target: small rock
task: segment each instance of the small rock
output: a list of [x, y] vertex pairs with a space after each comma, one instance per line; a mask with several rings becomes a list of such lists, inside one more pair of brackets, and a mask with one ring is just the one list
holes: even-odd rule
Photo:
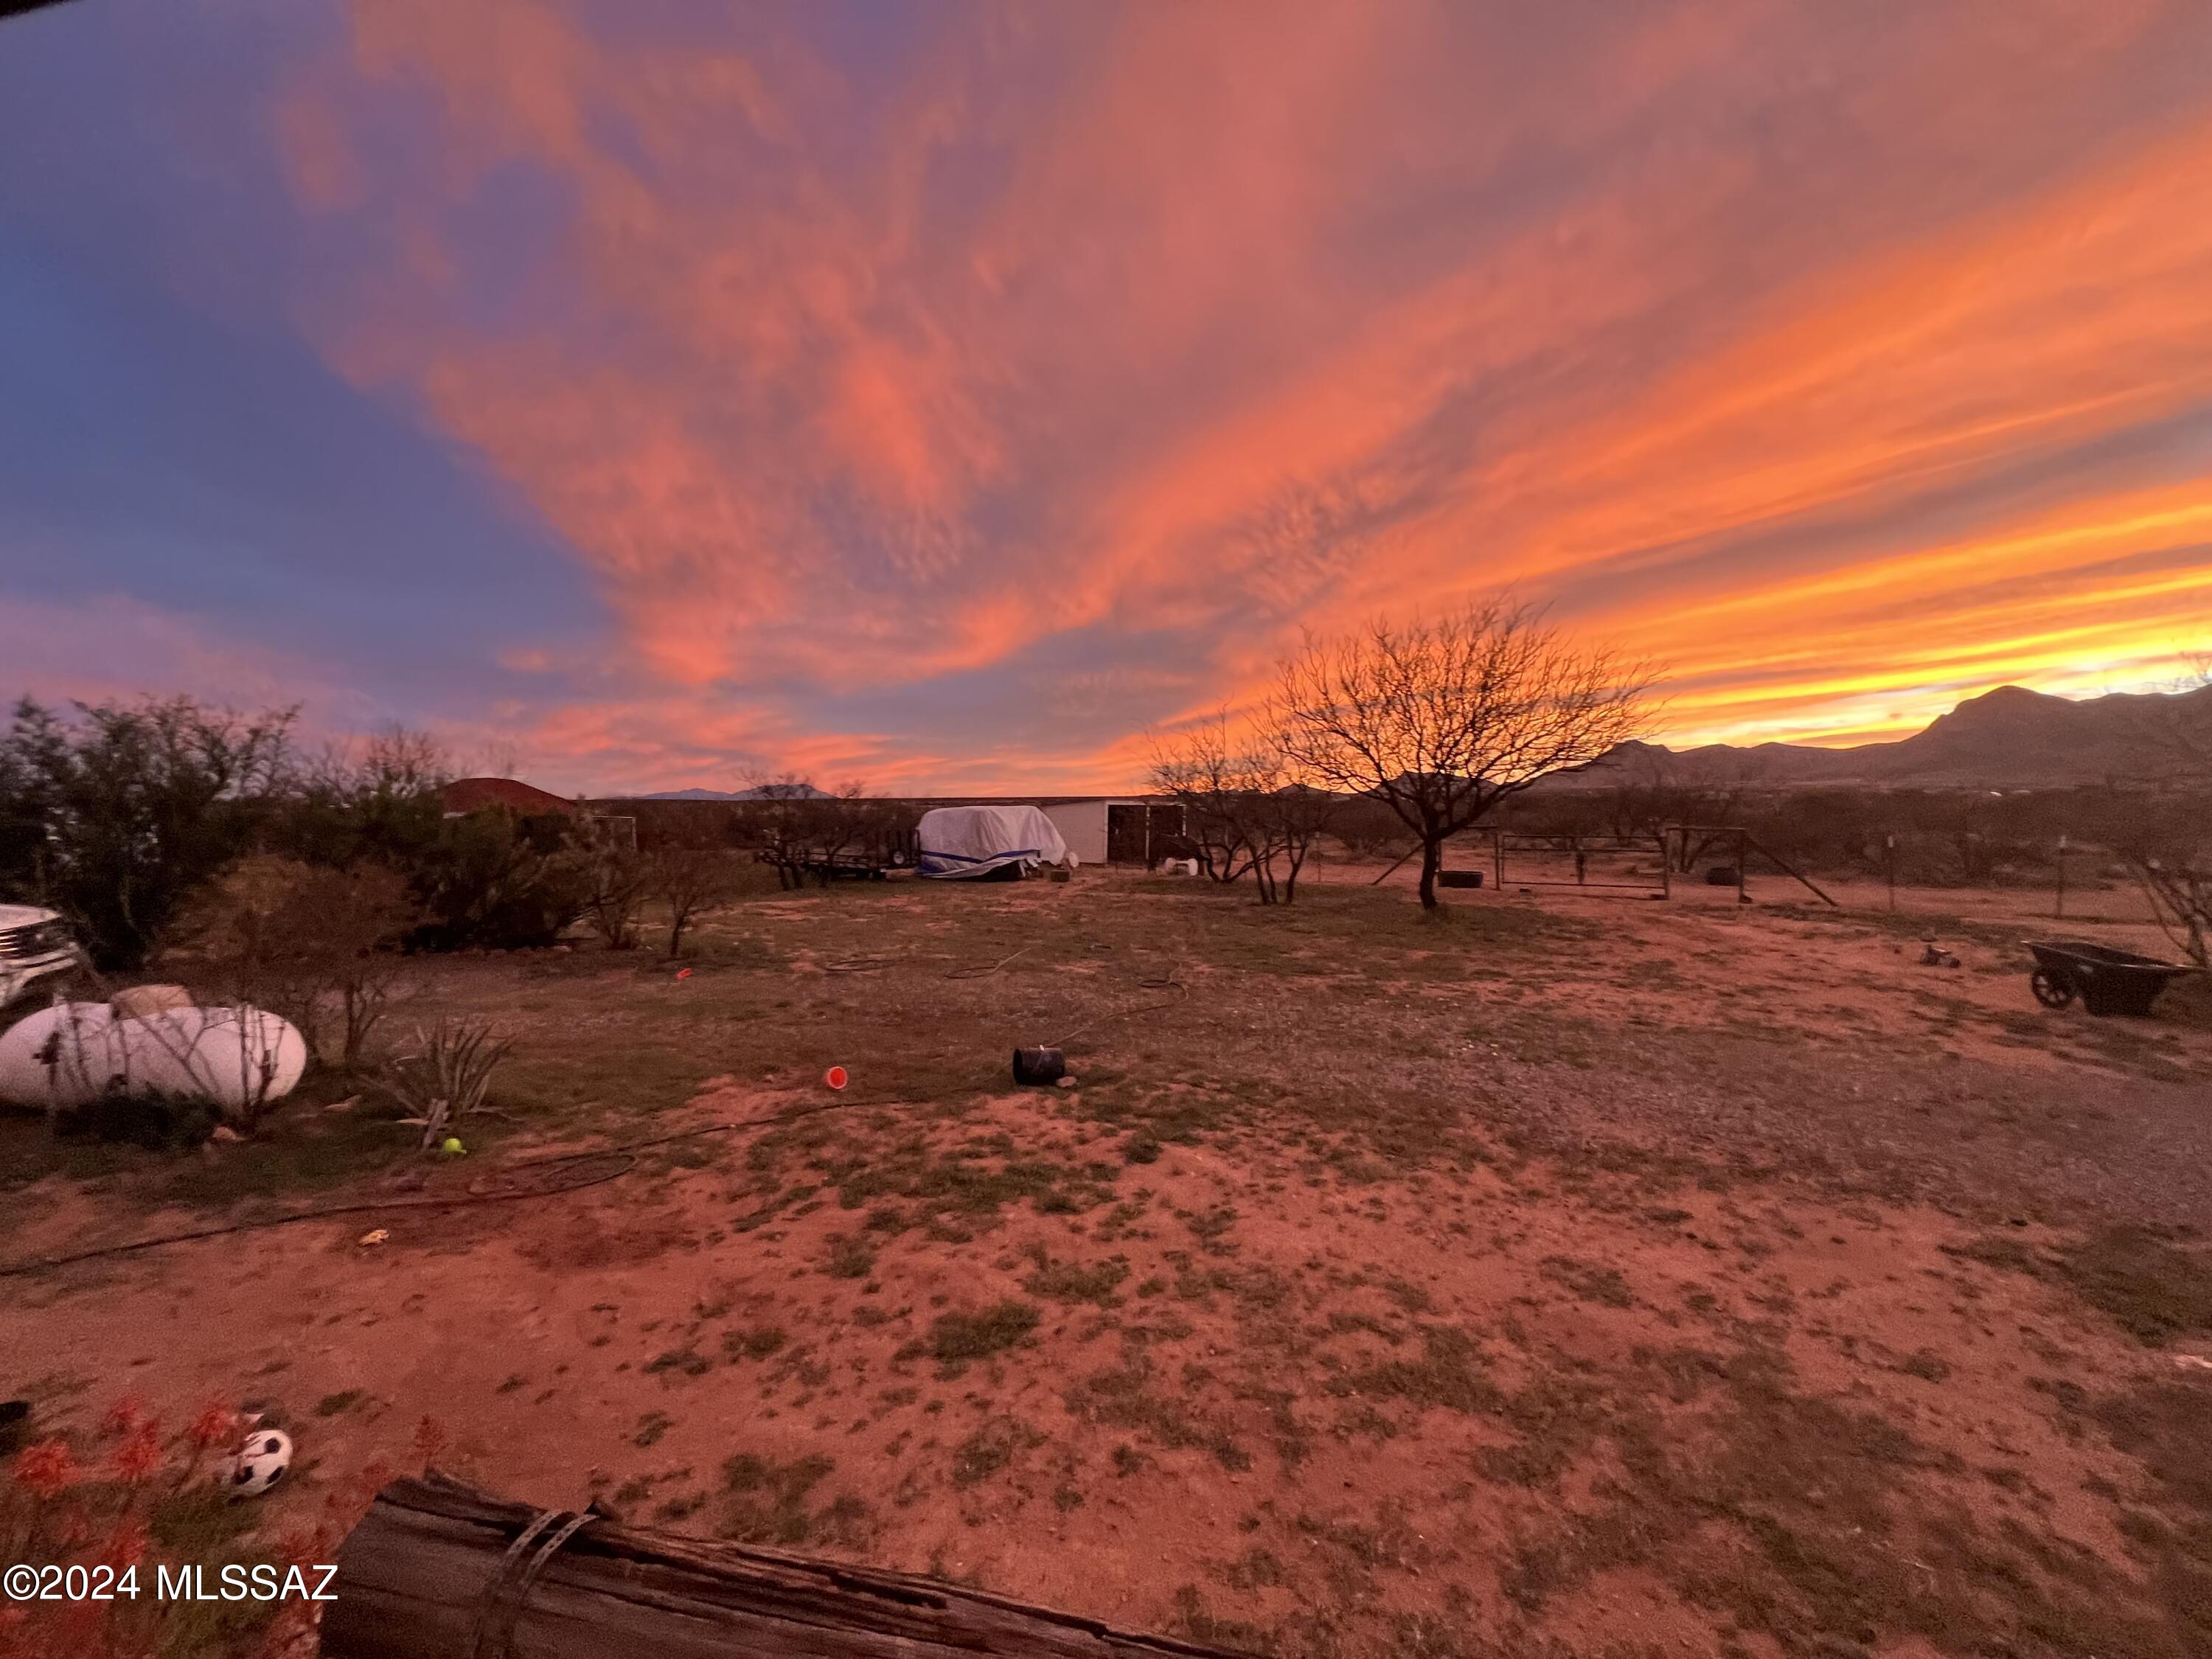
[[213, 1130], [210, 1138], [213, 1142], [227, 1145], [240, 1144], [244, 1138], [227, 1125], [217, 1124]]

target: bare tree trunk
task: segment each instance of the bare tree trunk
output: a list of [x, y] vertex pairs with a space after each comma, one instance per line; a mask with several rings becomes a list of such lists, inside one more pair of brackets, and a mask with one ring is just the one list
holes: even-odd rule
[[1442, 836], [1435, 832], [1424, 830], [1422, 845], [1422, 864], [1419, 886], [1419, 902], [1425, 909], [1433, 910], [1439, 908], [1435, 889], [1442, 861]]

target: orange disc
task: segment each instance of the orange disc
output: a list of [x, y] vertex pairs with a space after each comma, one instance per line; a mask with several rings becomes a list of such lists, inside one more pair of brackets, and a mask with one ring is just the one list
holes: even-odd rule
[[841, 1066], [832, 1066], [823, 1074], [823, 1083], [832, 1090], [841, 1091], [846, 1087], [848, 1079], [847, 1069]]

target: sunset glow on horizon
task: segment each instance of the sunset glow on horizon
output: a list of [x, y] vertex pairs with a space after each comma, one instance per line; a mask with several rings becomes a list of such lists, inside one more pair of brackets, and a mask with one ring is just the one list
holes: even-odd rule
[[161, 8], [84, 0], [0, 23], [0, 693], [89, 698], [177, 691], [242, 705], [297, 702], [315, 733], [420, 725], [465, 755], [510, 745], [531, 781], [568, 793], [736, 787], [765, 771], [951, 793], [1128, 787], [1142, 776], [1147, 732], [1249, 697], [1297, 638], [1510, 586], [1568, 628], [1665, 664], [1666, 742], [1892, 738], [2002, 683], [2076, 696], [2162, 684], [2212, 639], [2212, 9], [2195, 0], [1819, 9], [1793, 3], [725, 6], [674, 0], [188, 0]]

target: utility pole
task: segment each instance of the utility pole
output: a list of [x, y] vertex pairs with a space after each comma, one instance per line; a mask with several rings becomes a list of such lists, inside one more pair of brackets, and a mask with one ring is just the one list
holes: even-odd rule
[[1893, 833], [1885, 835], [1886, 863], [1887, 884], [1888, 910], [1893, 914], [1896, 909], [1896, 862], [1895, 854], [1896, 839]]

